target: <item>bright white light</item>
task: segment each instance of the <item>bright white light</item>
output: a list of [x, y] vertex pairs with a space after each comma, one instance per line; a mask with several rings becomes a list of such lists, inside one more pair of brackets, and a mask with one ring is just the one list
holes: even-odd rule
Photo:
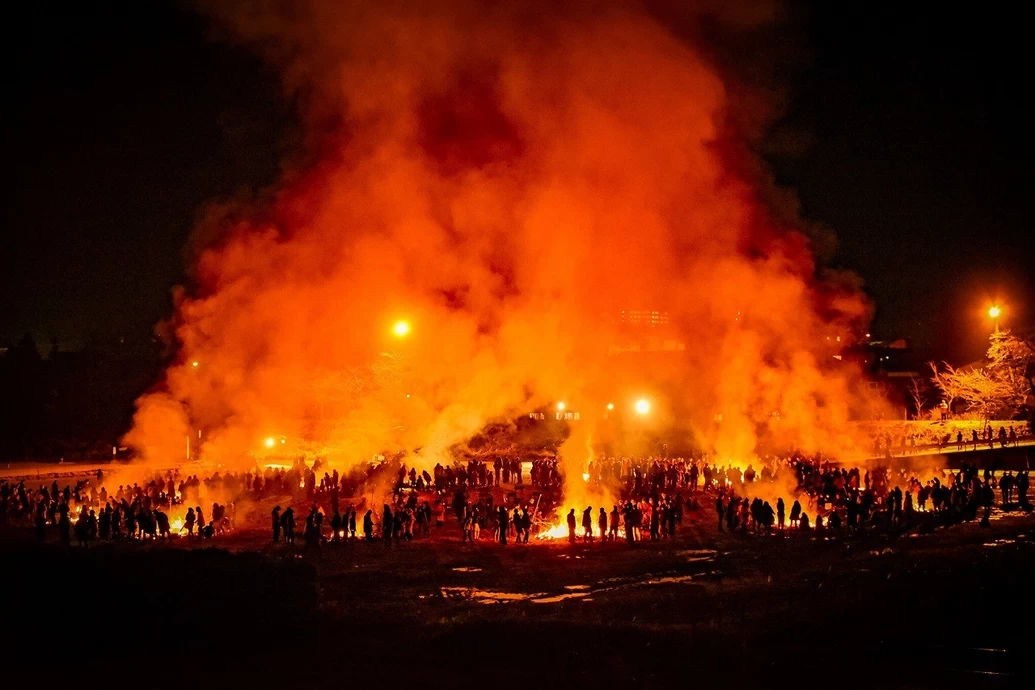
[[557, 410], [561, 411], [565, 410], [566, 406], [567, 405], [563, 402], [558, 402], [556, 406]]
[[408, 335], [410, 331], [410, 325], [407, 321], [403, 320], [398, 320], [394, 325], [392, 330], [395, 336], [400, 337], [404, 337]]
[[650, 411], [650, 404], [648, 400], [644, 399], [639, 399], [635, 404], [635, 409], [638, 414], [645, 415]]
[[197, 367], [199, 366], [199, 363], [196, 359], [195, 361], [192, 361], [191, 365], [196, 368]]
[[609, 411], [614, 409], [614, 404], [612, 403], [608, 403], [607, 406], [607, 408]]
[[273, 448], [275, 444], [275, 440], [273, 437], [269, 437], [265, 440], [265, 444], [267, 448]]
[[994, 319], [999, 317], [1001, 313], [1001, 309], [997, 306], [992, 306], [988, 312], [989, 317]]

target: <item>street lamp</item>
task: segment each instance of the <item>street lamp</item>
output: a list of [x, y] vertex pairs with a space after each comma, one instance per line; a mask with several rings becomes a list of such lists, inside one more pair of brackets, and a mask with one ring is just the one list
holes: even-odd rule
[[556, 405], [556, 409], [559, 411], [564, 411], [567, 405], [563, 402], [558, 402]]
[[988, 313], [989, 317], [994, 320], [995, 326], [995, 331], [998, 332], [999, 330], [999, 317], [1001, 316], [1002, 310], [998, 305], [994, 305], [989, 308]]
[[411, 329], [408, 321], [402, 320], [398, 320], [393, 326], [392, 330], [395, 336], [400, 338], [405, 337], [409, 334]]
[[650, 402], [646, 399], [639, 399], [635, 404], [635, 409], [638, 414], [642, 415], [646, 415], [650, 410]]

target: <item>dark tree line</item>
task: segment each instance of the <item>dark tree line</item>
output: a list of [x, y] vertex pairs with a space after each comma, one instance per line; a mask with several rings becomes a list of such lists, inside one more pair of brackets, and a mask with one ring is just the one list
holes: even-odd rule
[[123, 338], [93, 343], [78, 351], [62, 351], [52, 344], [43, 353], [29, 334], [0, 352], [0, 460], [7, 461], [28, 459], [46, 461], [111, 455], [111, 448], [128, 428], [132, 418], [134, 400], [155, 381], [161, 370], [162, 360], [158, 345], [150, 339], [129, 343]]

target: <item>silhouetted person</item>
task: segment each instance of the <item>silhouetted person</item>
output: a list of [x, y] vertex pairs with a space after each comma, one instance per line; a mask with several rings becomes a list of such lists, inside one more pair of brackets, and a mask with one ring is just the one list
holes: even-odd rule
[[507, 545], [507, 533], [509, 529], [509, 515], [505, 506], [500, 505], [498, 509], [499, 536], [499, 540], [502, 545]]
[[289, 507], [282, 513], [281, 522], [285, 542], [294, 546], [295, 528], [295, 521], [293, 508]]
[[390, 508], [387, 504], [383, 504], [383, 515], [381, 527], [382, 531], [382, 538], [386, 546], [390, 546], [392, 541], [394, 526], [393, 514]]
[[281, 522], [280, 505], [274, 507], [271, 514], [272, 520], [272, 537], [274, 543], [279, 542], [281, 531]]
[[330, 525], [332, 530], [332, 543], [338, 543], [342, 526], [342, 518], [338, 511], [335, 511], [332, 517]]
[[170, 525], [168, 515], [160, 510], [155, 510], [154, 515], [155, 522], [157, 525], [158, 535], [165, 539], [169, 539], [171, 535], [170, 532]]
[[567, 517], [567, 524], [569, 536], [569, 543], [574, 544], [576, 539], [577, 519], [575, 513], [575, 509], [572, 507]]
[[373, 526], [372, 510], [368, 510], [364, 516], [363, 522], [364, 536], [365, 540], [369, 542], [373, 539]]

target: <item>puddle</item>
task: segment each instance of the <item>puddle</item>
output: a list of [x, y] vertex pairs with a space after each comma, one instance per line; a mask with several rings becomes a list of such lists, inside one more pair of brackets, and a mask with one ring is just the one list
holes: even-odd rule
[[692, 581], [693, 576], [689, 575], [684, 576], [674, 576], [664, 577], [648, 580], [643, 583], [647, 585], [668, 584], [683, 583]]
[[[641, 578], [612, 578], [600, 581], [594, 585], [584, 584], [564, 585], [565, 592], [555, 593], [535, 592], [531, 593], [491, 591], [467, 587], [440, 587], [440, 596], [446, 599], [463, 600], [486, 604], [505, 603], [526, 601], [535, 604], [545, 604], [558, 603], [570, 600], [593, 601], [592, 596], [596, 594], [640, 587], [691, 583], [695, 577], [720, 575], [721, 571], [713, 570], [708, 573], [693, 575], [659, 575], [649, 574]], [[419, 595], [423, 599], [431, 595]]]
[[515, 601], [524, 601], [547, 595], [544, 593], [497, 592], [461, 587], [443, 587], [439, 589], [443, 597], [449, 599], [457, 599], [478, 601], [480, 603], [501, 603]]
[[454, 567], [450, 569], [455, 572], [482, 572], [482, 568], [474, 567]]
[[703, 549], [696, 549], [694, 550], [686, 550], [677, 552], [676, 555], [681, 556], [685, 562], [703, 562], [715, 560], [714, 559], [717, 553], [715, 550]]
[[570, 592], [568, 593], [531, 599], [531, 602], [536, 604], [555, 603], [571, 599], [585, 598], [589, 596], [589, 592]]

